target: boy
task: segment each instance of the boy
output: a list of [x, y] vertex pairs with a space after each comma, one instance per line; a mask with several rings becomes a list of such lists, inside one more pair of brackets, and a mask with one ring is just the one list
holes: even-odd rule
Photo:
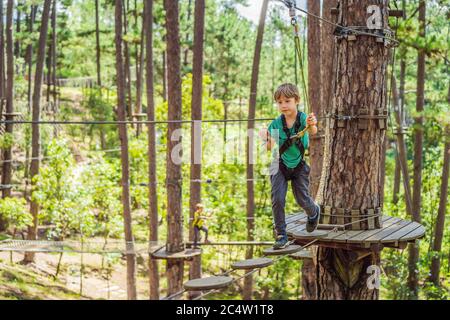
[[270, 168], [272, 210], [277, 238], [273, 248], [278, 249], [286, 247], [288, 243], [286, 231], [285, 214], [285, 200], [289, 181], [290, 179], [295, 199], [298, 205], [302, 207], [308, 216], [306, 226], [307, 232], [313, 232], [317, 226], [320, 215], [320, 208], [314, 201], [309, 193], [309, 178], [310, 168], [304, 160], [304, 153], [309, 145], [308, 133], [312, 135], [317, 134], [317, 120], [313, 113], [307, 116], [306, 114], [297, 110], [297, 106], [300, 101], [300, 97], [298, 89], [294, 84], [286, 83], [278, 87], [274, 94], [274, 98], [278, 106], [279, 111], [281, 115], [273, 121], [267, 129], [260, 130], [260, 135], [266, 144], [267, 150], [271, 150], [277, 143], [279, 151], [279, 159], [275, 159]]
[[197, 244], [200, 236], [200, 231], [206, 232], [205, 233], [205, 243], [208, 243], [208, 228], [204, 225], [204, 221], [205, 217], [203, 216], [202, 215], [204, 207], [202, 204], [198, 203], [196, 206], [196, 210], [194, 214], [193, 224], [194, 230], [194, 243], [193, 248], [198, 248]]

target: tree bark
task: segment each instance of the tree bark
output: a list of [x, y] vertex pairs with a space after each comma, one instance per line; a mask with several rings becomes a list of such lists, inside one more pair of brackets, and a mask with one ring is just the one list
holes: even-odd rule
[[[254, 167], [253, 163], [254, 145], [254, 121], [249, 121], [247, 135], [246, 158], [247, 167], [246, 171], [247, 181], [247, 241], [254, 241], [254, 212], [255, 208], [254, 191]], [[260, 15], [256, 41], [253, 62], [251, 80], [249, 104], [249, 110], [248, 119], [255, 119], [256, 109], [257, 87], [258, 83], [260, 59], [264, 32], [265, 22], [268, 5], [268, 0], [264, 0], [262, 6]], [[244, 281], [243, 300], [250, 300], [252, 297], [253, 279], [252, 275], [244, 277]], [[249, 246], [246, 251], [246, 259], [253, 259], [253, 246]]]
[[[179, 122], [172, 122], [168, 124], [167, 145], [166, 173], [167, 181], [167, 210], [168, 228], [167, 243], [166, 248], [168, 252], [178, 252], [184, 250], [182, 212], [181, 166], [180, 165], [182, 153], [181, 144], [181, 134], [178, 135], [181, 125]], [[179, 16], [179, 8], [178, 1], [164, 0], [164, 5], [166, 12], [166, 32], [167, 47], [168, 87], [168, 120], [181, 120], [182, 114], [180, 55]], [[184, 260], [167, 260], [168, 296], [181, 290], [183, 282], [183, 274]]]
[[96, 32], [95, 30], [96, 38], [96, 57], [97, 77], [97, 84], [100, 88], [102, 86], [101, 77], [101, 59], [100, 42], [99, 21], [99, 0], [95, 0], [95, 22]]
[[[20, 34], [21, 30], [21, 15], [20, 6], [19, 8], [20, 3], [18, 3], [18, 5], [16, 8], [16, 18], [15, 22], [16, 26], [16, 30], [17, 34]], [[14, 55], [16, 58], [20, 58], [20, 53], [21, 55], [20, 48], [20, 43], [19, 39], [16, 39], [14, 43]]]
[[[14, 0], [7, 0], [6, 25], [6, 55], [7, 63], [6, 67], [7, 71], [6, 96], [6, 113], [5, 120], [14, 120], [12, 114], [14, 110], [14, 52], [13, 29], [13, 22]], [[2, 185], [11, 185], [12, 167], [11, 165], [12, 151], [11, 145], [3, 149], [3, 156]], [[13, 124], [7, 123], [5, 126], [5, 133], [12, 135], [13, 131]], [[11, 196], [11, 188], [7, 187], [7, 188], [2, 189], [2, 196], [3, 198]]]
[[5, 72], [5, 47], [4, 40], [5, 42], [4, 35], [4, 27], [3, 23], [4, 19], [3, 8], [4, 10], [3, 2], [3, 0], [0, 6], [0, 98], [4, 98], [5, 90], [5, 79], [6, 81]]
[[[193, 56], [193, 70], [192, 87], [191, 110], [191, 119], [196, 120], [191, 127], [191, 148], [190, 187], [190, 207], [189, 240], [194, 241], [194, 232], [192, 224], [196, 208], [196, 204], [201, 202], [201, 182], [202, 142], [202, 129], [201, 122], [202, 118], [203, 66], [204, 29], [205, 7], [205, 0], [196, 0], [195, 5], [195, 9]], [[193, 259], [190, 268], [190, 279], [200, 278], [202, 274], [201, 263], [201, 254]], [[202, 292], [191, 292], [190, 297], [191, 299], [196, 297]], [[187, 55], [185, 52], [185, 59]]]
[[[332, 95], [332, 81], [334, 77], [333, 54], [335, 46], [333, 33], [334, 29], [332, 25], [324, 23], [319, 27], [320, 37], [320, 41], [311, 39], [311, 43], [308, 43], [308, 47], [316, 45], [320, 45], [320, 61], [308, 48], [308, 64], [311, 68], [309, 70], [315, 67], [320, 76], [320, 83], [310, 78], [314, 78], [313, 71], [309, 71], [309, 91], [308, 95], [313, 103], [315, 101], [313, 97], [317, 89], [313, 85], [320, 87], [320, 104], [312, 103], [312, 110], [319, 118], [325, 115], [331, 107]], [[320, 181], [323, 159], [325, 126], [319, 124], [318, 129], [318, 134], [311, 137], [310, 154], [310, 164], [311, 168], [310, 179], [311, 179], [310, 188], [311, 195], [315, 197]], [[313, 259], [308, 259], [303, 261], [302, 268], [302, 297], [306, 300], [312, 300], [317, 299], [316, 274], [316, 267]], [[335, 16], [331, 14], [331, 9], [337, 7], [337, 0], [323, 0], [322, 17], [331, 21], [335, 20]], [[316, 20], [310, 17], [307, 22], [311, 22], [311, 26], [308, 25], [308, 39], [318, 37], [317, 32], [318, 24], [312, 21]], [[315, 3], [308, 3], [308, 11], [315, 10], [315, 14], [320, 15], [320, 10]], [[318, 68], [316, 60], [320, 63]], [[316, 255], [318, 251], [314, 251]]]
[[398, 195], [400, 191], [401, 175], [401, 169], [400, 165], [399, 156], [398, 154], [395, 154], [395, 162], [394, 177], [393, 196], [393, 203], [396, 204], [398, 203]]
[[[144, 38], [145, 20], [143, 17], [142, 24], [141, 39], [138, 54], [137, 52], [136, 63], [136, 98], [135, 111], [138, 115], [142, 113], [142, 96], [143, 76], [144, 56], [143, 52], [144, 48]], [[141, 132], [142, 128], [142, 124], [136, 124], [136, 135], [139, 136]], [[139, 116], [135, 119], [141, 119]]]
[[[48, 24], [50, 12], [51, 0], [45, 0], [42, 15], [36, 62], [35, 79], [32, 102], [32, 121], [40, 121], [40, 108], [41, 92], [42, 86], [46, 44], [47, 38]], [[32, 190], [34, 190], [35, 184], [34, 178], [39, 174], [40, 159], [40, 128], [38, 123], [32, 123], [32, 159], [30, 169], [30, 175]], [[36, 240], [37, 234], [39, 204], [35, 201], [31, 200], [30, 205], [30, 212], [33, 217], [33, 225], [28, 230], [28, 240]], [[32, 252], [26, 252], [24, 258], [24, 263], [29, 263], [34, 262], [34, 258], [35, 254]]]
[[397, 136], [397, 144], [399, 163], [402, 175], [403, 184], [405, 192], [405, 201], [407, 213], [413, 218], [416, 212], [413, 208], [412, 202], [411, 189], [409, 175], [407, 161], [407, 149], [404, 135], [402, 129], [402, 122], [400, 110], [400, 100], [397, 88], [396, 79], [394, 75], [392, 75], [391, 86], [395, 118], [398, 129], [396, 136]]
[[[339, 127], [336, 119], [329, 119], [330, 124], [327, 128], [322, 174], [317, 196], [318, 203], [335, 208], [342, 208], [346, 210], [376, 208], [382, 207], [382, 188], [380, 178], [381, 162], [385, 132], [379, 129], [375, 120], [369, 120], [365, 130], [358, 129], [358, 120], [344, 122], [344, 127]], [[363, 107], [367, 108], [369, 113], [373, 115], [377, 109], [386, 110], [387, 102], [386, 85], [386, 77], [388, 57], [388, 49], [381, 43], [376, 42], [375, 37], [359, 36], [352, 42], [342, 39], [337, 43], [334, 97], [331, 113], [345, 115], [358, 114], [358, 110]], [[378, 249], [371, 251], [371, 255], [358, 261], [352, 260], [349, 250], [319, 247], [317, 259], [317, 299], [377, 299], [379, 294], [377, 287], [371, 287], [366, 284], [369, 279], [368, 267], [372, 265], [378, 266], [380, 258]], [[381, 12], [382, 26], [387, 27], [388, 11], [387, 0], [364, 0], [360, 1], [342, 0], [340, 4], [339, 23], [345, 26], [364, 26], [368, 17], [367, 9], [368, 5], [377, 5]], [[330, 224], [338, 221], [332, 217]], [[330, 214], [335, 215], [335, 209]]]
[[[118, 127], [121, 150], [121, 168], [122, 200], [124, 223], [124, 229], [127, 252], [126, 254], [127, 270], [127, 295], [129, 300], [137, 300], [136, 281], [136, 260], [134, 250], [134, 242], [132, 230], [132, 223], [130, 197], [129, 182], [130, 182], [127, 128], [126, 124], [120, 123]], [[124, 66], [122, 52], [122, 0], [115, 0], [115, 39], [116, 61], [117, 101], [117, 117], [119, 121], [126, 121], [125, 94], [125, 87]]]
[[[123, 41], [124, 47], [125, 65], [124, 70], [124, 74], [126, 86], [126, 110], [127, 116], [129, 120], [133, 120], [132, 94], [131, 87], [132, 80], [131, 77], [130, 54], [129, 48], [128, 41]], [[127, 36], [128, 31], [128, 21], [127, 17], [128, 11], [128, 6], [124, 4], [123, 9], [123, 18], [124, 36]], [[126, 2], [128, 5], [128, 0]]]
[[[434, 255], [433, 255], [431, 264], [429, 280], [439, 287], [439, 282], [440, 266], [441, 258], [440, 260], [441, 253], [444, 230], [448, 192], [449, 175], [450, 163], [450, 127], [448, 124], [445, 131], [445, 137], [446, 141], [444, 147], [444, 159], [442, 173], [442, 177], [440, 197], [437, 219], [436, 218], [435, 232], [432, 246]], [[448, 96], [448, 101], [450, 105], [450, 85], [449, 87]]]
[[[421, 48], [418, 53], [417, 66], [417, 86], [416, 109], [420, 116], [415, 117], [414, 136], [414, 177], [412, 201], [415, 212], [413, 219], [417, 222], [421, 223], [421, 199], [422, 177], [423, 155], [423, 117], [422, 113], [424, 109], [425, 60], [425, 49]], [[418, 242], [410, 244], [408, 250], [409, 254], [408, 261], [408, 277], [409, 299], [418, 299], [418, 286], [417, 265], [419, 257], [419, 251]], [[419, 19], [420, 29], [419, 36], [425, 38], [426, 4], [424, 0], [419, 1]]]
[[[162, 91], [163, 101], [166, 102], [168, 98], [167, 95], [167, 52], [165, 49], [162, 54], [162, 66], [163, 70], [162, 81], [162, 87], [163, 93]], [[163, 41], [166, 41], [165, 36], [163, 36]]]
[[[405, 90], [406, 70], [406, 62], [405, 60], [406, 50], [401, 51], [400, 72], [400, 76], [399, 99], [400, 99], [399, 106], [399, 110], [398, 110], [400, 118], [400, 122], [396, 124], [398, 125], [398, 130], [403, 131], [404, 119]], [[402, 163], [401, 163], [399, 158], [399, 154], [396, 154], [395, 171], [394, 178], [393, 199], [393, 203], [396, 204], [398, 203], [398, 195], [400, 191], [401, 177], [401, 167]], [[404, 0], [402, 9], [406, 11]]]
[[[312, 16], [308, 16], [307, 25], [308, 65], [308, 92], [309, 104], [312, 112], [320, 117], [323, 113], [321, 86], [322, 82], [321, 73], [321, 67], [322, 63], [321, 56], [321, 31], [320, 20]], [[323, 131], [315, 136], [311, 137], [310, 148], [309, 146], [311, 172], [310, 170], [310, 187], [311, 195], [315, 196], [319, 184], [322, 164], [323, 152], [323, 142], [321, 138]], [[308, 12], [313, 14], [319, 16], [321, 11], [320, 5], [320, 1], [312, 0], [308, 0], [307, 3]], [[328, 42], [332, 41], [332, 35], [329, 34]], [[332, 58], [330, 53], [327, 58]], [[329, 82], [330, 77], [324, 82]], [[325, 5], [323, 10], [326, 10]], [[323, 59], [328, 61], [328, 59]]]
[[[32, 43], [27, 45], [26, 51], [27, 73], [27, 112], [31, 114], [32, 96], [32, 69], [33, 51], [33, 47]], [[30, 148], [29, 137], [27, 134], [26, 139], [25, 167], [24, 169], [25, 191], [24, 195], [25, 199], [28, 199], [28, 187], [30, 182], [29, 177], [29, 170], [30, 160], [29, 162], [30, 154]], [[32, 5], [30, 9], [29, 21], [28, 28], [29, 33], [32, 34], [34, 25], [37, 8], [37, 6]]]
[[[156, 148], [156, 139], [155, 124], [149, 122], [148, 127], [148, 141], [149, 185], [149, 224], [150, 229], [149, 237], [149, 241], [158, 241], [158, 214], [157, 183]], [[153, 0], [145, 0], [144, 5], [144, 26], [146, 49], [146, 84], [147, 106], [147, 117], [149, 121], [155, 121], [155, 115], [154, 91], [153, 42]], [[159, 278], [158, 263], [156, 259], [152, 259], [150, 254], [149, 259], [149, 270], [150, 300], [159, 300]]]

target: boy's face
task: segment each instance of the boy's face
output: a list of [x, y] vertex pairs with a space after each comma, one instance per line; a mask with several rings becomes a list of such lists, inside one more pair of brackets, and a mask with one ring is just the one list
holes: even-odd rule
[[280, 113], [284, 114], [285, 116], [289, 116], [295, 114], [297, 109], [297, 104], [299, 103], [298, 99], [292, 98], [288, 98], [284, 96], [282, 96], [276, 101]]

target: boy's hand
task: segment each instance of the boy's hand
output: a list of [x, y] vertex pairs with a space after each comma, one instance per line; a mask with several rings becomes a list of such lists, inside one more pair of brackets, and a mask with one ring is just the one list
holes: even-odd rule
[[260, 130], [258, 134], [261, 139], [265, 142], [267, 142], [270, 136], [269, 137], [269, 133], [267, 129], [265, 128], [264, 128]]
[[310, 113], [312, 114], [309, 114], [306, 120], [308, 126], [313, 126], [317, 125], [317, 119], [314, 114], [315, 113]]

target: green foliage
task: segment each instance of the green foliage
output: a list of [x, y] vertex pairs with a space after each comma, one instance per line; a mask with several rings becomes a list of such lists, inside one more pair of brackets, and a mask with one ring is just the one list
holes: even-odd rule
[[1, 135], [0, 138], [0, 148], [3, 149], [11, 148], [13, 146], [14, 140], [13, 135], [9, 133], [5, 132], [7, 133]]
[[55, 229], [50, 231], [49, 238], [63, 239], [70, 235], [73, 228], [85, 235], [92, 234], [95, 223], [94, 217], [88, 210], [91, 201], [86, 190], [77, 182], [79, 173], [76, 168], [66, 141], [62, 140], [53, 140], [49, 145], [48, 150], [49, 164], [41, 169], [39, 174], [36, 178], [36, 188], [32, 194], [33, 200], [39, 203], [41, 209], [39, 217], [40, 221], [55, 224]]
[[107, 162], [100, 156], [94, 158], [91, 164], [84, 168], [82, 175], [83, 188], [89, 194], [91, 202], [90, 207], [92, 212], [95, 216], [95, 231], [100, 234], [105, 238], [112, 237], [119, 237], [122, 230], [123, 220], [121, 213], [120, 195], [121, 191], [119, 183], [120, 180], [118, 168]]
[[9, 226], [13, 226], [17, 230], [21, 230], [27, 227], [32, 225], [32, 217], [28, 210], [26, 206], [26, 201], [23, 199], [7, 197], [0, 199], [0, 216], [3, 220], [7, 222]]

